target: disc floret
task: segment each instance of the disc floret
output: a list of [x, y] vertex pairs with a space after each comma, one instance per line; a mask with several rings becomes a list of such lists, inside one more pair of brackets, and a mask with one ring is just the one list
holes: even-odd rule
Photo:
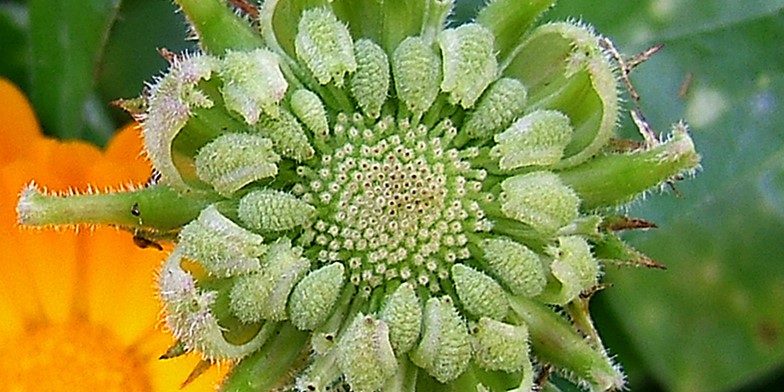
[[[603, 348], [595, 331], [572, 326], [560, 308], [573, 320], [589, 320], [585, 296], [597, 287], [604, 258], [636, 263], [641, 256], [602, 224], [608, 209], [697, 166], [699, 158], [683, 125], [676, 126], [672, 139], [636, 150], [619, 152], [606, 148], [617, 122], [618, 96], [613, 69], [592, 29], [571, 23], [543, 24], [520, 36], [552, 2], [496, 0], [480, 11], [476, 22], [446, 29], [449, 1], [424, 0], [408, 4], [417, 12], [406, 13], [381, 1], [266, 1], [259, 13], [260, 34], [218, 0], [179, 0], [200, 39], [204, 51], [172, 58], [171, 70], [156, 80], [133, 113], [142, 124], [147, 154], [158, 172], [149, 187], [125, 193], [63, 197], [43, 194], [33, 187], [24, 191], [18, 207], [21, 223], [34, 225], [79, 222], [112, 224], [175, 244], [158, 278], [167, 323], [183, 351], [198, 351], [206, 361], [238, 361], [224, 387], [228, 390], [268, 390], [285, 387], [317, 392], [345, 384], [354, 391], [411, 391], [442, 383], [460, 390], [532, 390], [538, 370], [552, 367], [598, 391], [623, 388], [624, 376]], [[368, 23], [367, 18], [380, 15], [385, 23]]]

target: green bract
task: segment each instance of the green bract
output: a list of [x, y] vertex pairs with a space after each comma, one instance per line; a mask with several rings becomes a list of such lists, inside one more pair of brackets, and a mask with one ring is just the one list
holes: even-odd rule
[[532, 391], [540, 370], [553, 368], [591, 390], [623, 389], [625, 377], [601, 344], [587, 314], [587, 299], [598, 284], [604, 261], [642, 262], [642, 256], [619, 240], [605, 218], [619, 219], [612, 208], [695, 169], [700, 161], [684, 125], [676, 125], [671, 138], [623, 152], [611, 140], [618, 120], [619, 100], [614, 67], [591, 28], [573, 22], [534, 24], [553, 1], [495, 0], [482, 9], [472, 23], [446, 28], [451, 0], [266, 0], [256, 21], [237, 13], [220, 0], [177, 0], [200, 40], [202, 51], [172, 58], [169, 71], [154, 81], [143, 97], [144, 111], [135, 114], [142, 125], [147, 154], [156, 169], [155, 182], [126, 193], [48, 196], [31, 187], [23, 191], [18, 207], [20, 222], [29, 225], [92, 223], [117, 225], [154, 240], [170, 240], [176, 243], [158, 278], [167, 324], [186, 351], [198, 352], [207, 360], [238, 360], [224, 384], [225, 391], [288, 389], [320, 391], [347, 387], [356, 391], [425, 391], [446, 383], [447, 390]]

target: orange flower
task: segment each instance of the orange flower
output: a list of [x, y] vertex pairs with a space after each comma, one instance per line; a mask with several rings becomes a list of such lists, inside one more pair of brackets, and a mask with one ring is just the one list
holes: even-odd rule
[[[134, 245], [129, 233], [110, 228], [96, 228], [92, 230], [35, 231], [18, 229], [14, 207], [19, 192], [32, 177], [47, 185], [50, 192], [89, 191], [80, 184], [89, 184], [98, 189], [122, 186], [121, 180], [143, 183], [150, 174], [149, 165], [141, 159], [129, 161], [128, 157], [140, 156], [139, 136], [134, 126], [127, 127], [118, 134], [104, 152], [85, 142], [63, 142], [43, 137], [28, 102], [13, 85], [0, 78], [0, 229], [0, 359], [0, 385], [5, 391], [175, 391], [200, 360], [193, 356], [164, 360], [157, 359], [172, 343], [171, 337], [159, 328], [159, 310], [154, 287], [154, 272], [164, 255], [153, 248], [141, 249]], [[221, 373], [212, 369], [187, 387], [189, 391], [214, 390]]]

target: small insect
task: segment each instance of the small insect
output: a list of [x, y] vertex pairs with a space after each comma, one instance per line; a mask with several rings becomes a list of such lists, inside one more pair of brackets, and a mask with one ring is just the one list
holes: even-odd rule
[[139, 209], [139, 207], [138, 203], [134, 203], [132, 207], [131, 206], [131, 211], [130, 211], [133, 216], [140, 217], [141, 213]]
[[141, 235], [138, 231], [133, 237], [133, 241], [136, 246], [142, 249], [151, 248], [158, 249], [156, 250], [162, 251], [163, 247], [158, 243]]

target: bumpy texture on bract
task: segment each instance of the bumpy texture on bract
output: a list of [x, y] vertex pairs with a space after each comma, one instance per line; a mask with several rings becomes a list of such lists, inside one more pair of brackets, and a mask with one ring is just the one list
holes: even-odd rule
[[175, 246], [158, 279], [168, 326], [186, 351], [198, 351], [207, 360], [238, 360], [224, 387], [228, 390], [270, 390], [283, 387], [316, 392], [346, 386], [356, 391], [415, 391], [446, 383], [454, 390], [531, 390], [543, 364], [594, 390], [622, 389], [625, 378], [603, 347], [587, 313], [587, 298], [599, 282], [603, 261], [642, 262], [641, 255], [621, 242], [603, 221], [615, 215], [611, 208], [696, 168], [700, 160], [683, 124], [676, 125], [671, 138], [637, 150], [619, 151], [608, 146], [618, 120], [619, 102], [614, 69], [591, 28], [575, 23], [534, 24], [552, 1], [495, 0], [482, 9], [473, 23], [446, 28], [451, 1], [266, 0], [256, 21], [244, 19], [219, 0], [178, 0], [205, 51], [173, 59], [170, 69], [152, 85], [137, 116], [143, 127], [148, 155], [160, 174], [158, 182], [136, 192], [57, 199], [29, 190], [23, 194], [19, 212], [34, 223], [58, 219], [57, 210], [67, 205], [97, 205], [105, 210], [91, 218], [89, 209], [81, 209], [85, 221], [116, 224], [159, 239], [174, 239]]

